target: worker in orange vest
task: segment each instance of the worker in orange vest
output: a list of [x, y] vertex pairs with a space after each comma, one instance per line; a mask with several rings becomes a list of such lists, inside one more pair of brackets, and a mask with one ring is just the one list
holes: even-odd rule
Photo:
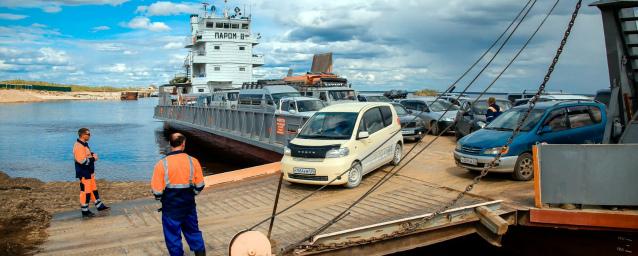
[[205, 247], [202, 234], [198, 227], [198, 222], [195, 199], [195, 196], [201, 192], [205, 185], [201, 166], [198, 160], [184, 153], [185, 144], [186, 140], [185, 136], [179, 133], [173, 133], [169, 139], [171, 150], [166, 156], [155, 165], [151, 183], [152, 191], [156, 199], [161, 201], [162, 205], [162, 219], [163, 231], [166, 245], [170, 255], [183, 255], [182, 237], [181, 233], [183, 233], [191, 251], [195, 252], [195, 256], [205, 255]]
[[78, 130], [78, 138], [75, 143], [73, 149], [74, 160], [75, 164], [76, 176], [80, 181], [80, 200], [82, 216], [85, 217], [92, 217], [96, 215], [89, 210], [89, 201], [93, 201], [98, 211], [101, 211], [109, 209], [101, 200], [97, 188], [94, 171], [94, 164], [98, 159], [98, 155], [90, 150], [88, 143], [91, 137], [90, 130], [87, 128], [82, 128]]

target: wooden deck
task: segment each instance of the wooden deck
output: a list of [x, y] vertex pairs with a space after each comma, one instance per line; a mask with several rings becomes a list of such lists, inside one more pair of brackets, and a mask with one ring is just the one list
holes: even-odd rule
[[[454, 166], [451, 153], [454, 143], [453, 138], [443, 138], [426, 153], [420, 156], [403, 171], [354, 208], [348, 216], [322, 233], [327, 234], [433, 212], [458, 194], [457, 190], [462, 188], [471, 181], [473, 174]], [[161, 214], [156, 211], [160, 204], [152, 200], [137, 200], [115, 205], [108, 215], [82, 221], [78, 211], [55, 215], [48, 232], [50, 239], [42, 246], [41, 255], [166, 255], [161, 225]], [[209, 255], [226, 255], [229, 241], [235, 233], [251, 226], [270, 215], [279, 175], [269, 175], [238, 182], [224, 184], [208, 188], [197, 198], [200, 229], [203, 233]], [[351, 190], [340, 187], [330, 187], [277, 218], [273, 232], [276, 247], [280, 248], [298, 240], [325, 223], [355, 200], [385, 174], [388, 168], [375, 171], [365, 177], [360, 187]], [[480, 195], [467, 195], [453, 207], [472, 206], [502, 198], [508, 205], [523, 208], [533, 204], [532, 182], [515, 182], [504, 178], [500, 175], [489, 175], [474, 191]], [[284, 184], [279, 203], [281, 209], [314, 190], [315, 186]], [[266, 233], [267, 223], [257, 229]]]

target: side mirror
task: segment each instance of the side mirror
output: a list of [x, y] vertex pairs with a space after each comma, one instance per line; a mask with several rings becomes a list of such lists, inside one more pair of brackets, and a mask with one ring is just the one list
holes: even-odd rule
[[365, 139], [369, 137], [369, 133], [366, 131], [362, 131], [358, 133], [357, 139]]
[[289, 112], [292, 113], [297, 113], [297, 111], [293, 109], [290, 109]]
[[541, 134], [548, 133], [552, 132], [552, 128], [549, 126], [544, 126], [539, 130], [538, 134]]

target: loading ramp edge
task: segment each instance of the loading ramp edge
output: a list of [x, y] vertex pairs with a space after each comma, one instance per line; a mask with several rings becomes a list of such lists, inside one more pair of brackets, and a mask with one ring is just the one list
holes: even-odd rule
[[[302, 255], [319, 254], [328, 252], [332, 255], [348, 255], [365, 253], [372, 255], [390, 253], [432, 244], [467, 235], [474, 233], [478, 233], [489, 242], [495, 245], [499, 245], [501, 236], [484, 232], [484, 227], [480, 222], [480, 218], [475, 209], [483, 206], [504, 217], [509, 225], [516, 224], [516, 211], [501, 204], [503, 200], [496, 200], [447, 210], [413, 231], [405, 233], [401, 232], [424, 218], [433, 215], [430, 213], [346, 230], [316, 236], [306, 245], [306, 249], [300, 249], [295, 252]], [[415, 238], [409, 236], [420, 236]], [[399, 237], [402, 239], [392, 239]]]

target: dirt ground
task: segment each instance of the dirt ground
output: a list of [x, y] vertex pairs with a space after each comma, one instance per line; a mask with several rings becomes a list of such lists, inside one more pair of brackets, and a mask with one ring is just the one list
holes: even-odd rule
[[31, 102], [39, 102], [57, 100], [120, 100], [120, 92], [57, 92], [47, 91], [25, 90], [3, 89], [0, 92], [0, 103], [8, 103]]
[[[45, 241], [47, 237], [46, 231], [53, 214], [58, 212], [77, 209], [79, 214], [79, 182], [50, 182], [46, 183], [34, 178], [12, 178], [0, 171], [0, 255], [30, 255], [35, 253], [35, 247]], [[97, 180], [98, 189], [103, 200], [106, 204], [150, 196], [150, 185], [145, 182], [114, 182], [103, 180]]]

